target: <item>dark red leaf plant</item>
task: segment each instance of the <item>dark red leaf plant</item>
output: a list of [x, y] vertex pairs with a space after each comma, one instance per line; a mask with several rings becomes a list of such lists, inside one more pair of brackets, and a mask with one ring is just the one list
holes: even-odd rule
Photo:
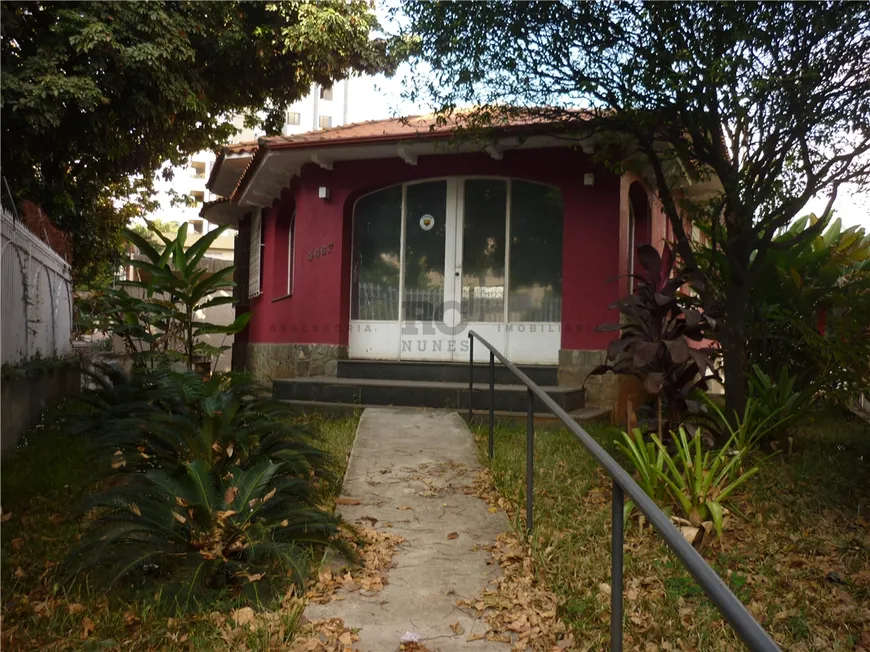
[[[703, 276], [695, 270], [675, 270], [674, 251], [666, 244], [661, 255], [651, 244], [638, 247], [638, 257], [643, 273], [631, 275], [634, 282], [633, 292], [610, 306], [620, 311], [620, 323], [599, 325], [596, 330], [600, 332], [619, 331], [619, 337], [608, 344], [606, 363], [592, 370], [589, 375], [602, 375], [606, 373], [635, 376], [643, 382], [645, 390], [656, 400], [658, 436], [676, 427], [694, 389], [707, 389], [708, 380], [719, 377], [711, 365], [712, 348], [702, 346], [715, 327], [715, 321], [690, 305], [690, 296], [683, 292], [684, 285], [699, 292], [703, 287]], [[663, 416], [667, 408], [667, 421]]]

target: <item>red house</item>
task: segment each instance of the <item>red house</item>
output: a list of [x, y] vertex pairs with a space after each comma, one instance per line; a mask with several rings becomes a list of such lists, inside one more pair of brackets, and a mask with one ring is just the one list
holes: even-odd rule
[[[453, 129], [419, 118], [361, 123], [294, 136], [279, 136], [227, 147], [220, 153], [208, 184], [211, 191], [226, 198], [203, 207], [204, 218], [239, 229], [236, 252], [243, 309], [254, 313], [245, 338], [237, 337], [236, 361], [261, 379], [274, 380], [275, 395], [296, 400], [445, 406], [467, 400], [468, 329], [475, 330], [572, 408], [583, 404], [581, 388], [588, 372], [603, 361], [611, 334], [594, 332], [597, 325], [618, 318], [609, 307], [628, 287], [627, 279], [613, 280], [631, 272], [637, 243], [662, 244], [667, 234], [666, 221], [645, 182], [638, 175], [618, 175], [592, 162], [595, 141], [558, 138], [539, 125], [509, 126], [483, 141], [457, 138]], [[597, 376], [587, 382], [586, 405], [611, 407], [620, 398], [617, 379]], [[506, 387], [498, 405], [508, 409], [525, 396], [524, 387]], [[488, 362], [488, 351], [478, 345], [474, 360]]]

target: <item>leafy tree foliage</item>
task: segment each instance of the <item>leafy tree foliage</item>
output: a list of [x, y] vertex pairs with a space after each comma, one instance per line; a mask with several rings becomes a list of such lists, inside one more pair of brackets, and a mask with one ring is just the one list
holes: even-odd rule
[[313, 82], [327, 85], [354, 72], [373, 73], [392, 70], [401, 46], [369, 36], [378, 26], [367, 1], [275, 2], [3, 2], [0, 10], [2, 73], [2, 172], [15, 196], [35, 201], [73, 236], [77, 281], [86, 281], [120, 258], [119, 230], [131, 215], [148, 210], [130, 196], [150, 189], [153, 176], [165, 162], [179, 166], [193, 152], [219, 147], [236, 131], [231, 122], [232, 114], [243, 114], [251, 125], [261, 121], [256, 112], [265, 112], [264, 128], [271, 134], [281, 128], [285, 107], [306, 94]]
[[[411, 3], [404, 6], [409, 31], [420, 37], [418, 59], [433, 71], [408, 93], [414, 99], [428, 98], [441, 113], [475, 130], [521, 117], [553, 122], [579, 139], [599, 136], [598, 158], [617, 167], [635, 166], [653, 180], [675, 236], [677, 251], [689, 267], [696, 267], [685, 220], [705, 218], [714, 226], [712, 244], [728, 262], [721, 296], [704, 295], [706, 311], [719, 319], [718, 337], [723, 346], [728, 412], [742, 412], [745, 395], [747, 315], [751, 287], [771, 250], [785, 250], [821, 232], [839, 189], [844, 183], [868, 183], [870, 168], [870, 5], [863, 3], [649, 3], [636, 1], [591, 3], [549, 2]], [[823, 219], [803, 232], [773, 242], [776, 231], [789, 225], [809, 199], [821, 193], [830, 197]], [[464, 103], [475, 108], [457, 113]], [[696, 193], [682, 192], [691, 184]]]
[[[830, 401], [849, 403], [859, 393], [870, 391], [870, 236], [860, 227], [843, 228], [840, 220], [836, 219], [823, 231], [817, 231], [821, 220], [814, 214], [801, 218], [772, 239], [773, 248], [758, 268], [750, 292], [750, 306], [747, 315], [747, 359], [761, 374], [780, 379], [785, 372], [796, 391], [815, 393]], [[724, 253], [705, 244], [695, 247], [699, 264], [707, 269], [710, 288], [716, 295], [724, 292], [725, 281], [720, 271], [728, 269], [728, 260], [721, 260]], [[798, 240], [788, 248], [776, 246], [787, 240]], [[800, 237], [809, 230], [817, 233], [809, 237]]]

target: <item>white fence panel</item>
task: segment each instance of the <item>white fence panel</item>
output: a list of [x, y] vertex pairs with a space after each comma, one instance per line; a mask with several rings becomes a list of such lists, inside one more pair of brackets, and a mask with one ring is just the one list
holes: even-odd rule
[[4, 209], [2, 213], [2, 248], [0, 269], [2, 273], [2, 293], [0, 297], [0, 321], [2, 325], [2, 363], [17, 364], [34, 357], [64, 356], [72, 352], [71, 336], [72, 328], [72, 280], [70, 267], [63, 258], [16, 220]]

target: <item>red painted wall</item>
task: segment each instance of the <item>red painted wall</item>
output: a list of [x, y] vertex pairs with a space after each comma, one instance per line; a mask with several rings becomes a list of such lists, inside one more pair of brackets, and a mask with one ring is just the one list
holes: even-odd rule
[[[406, 181], [434, 177], [471, 175], [513, 177], [559, 186], [563, 195], [564, 209], [562, 349], [604, 349], [613, 334], [593, 332], [596, 325], [617, 320], [617, 313], [607, 307], [618, 298], [618, 285], [609, 281], [619, 274], [620, 178], [592, 164], [583, 153], [566, 148], [506, 151], [501, 161], [484, 154], [450, 154], [420, 157], [417, 166], [410, 166], [398, 158], [362, 161], [336, 162], [333, 170], [324, 170], [312, 164], [304, 166], [300, 176], [264, 216], [265, 241], [262, 295], [250, 301], [253, 316], [248, 333], [251, 342], [279, 342], [347, 344], [349, 310], [352, 218], [353, 202], [364, 193]], [[286, 296], [288, 225], [296, 205], [294, 286], [292, 296]], [[585, 172], [595, 173], [594, 186], [582, 185]], [[318, 199], [319, 186], [330, 188], [330, 200]], [[308, 260], [309, 254], [326, 246], [327, 254]]]

